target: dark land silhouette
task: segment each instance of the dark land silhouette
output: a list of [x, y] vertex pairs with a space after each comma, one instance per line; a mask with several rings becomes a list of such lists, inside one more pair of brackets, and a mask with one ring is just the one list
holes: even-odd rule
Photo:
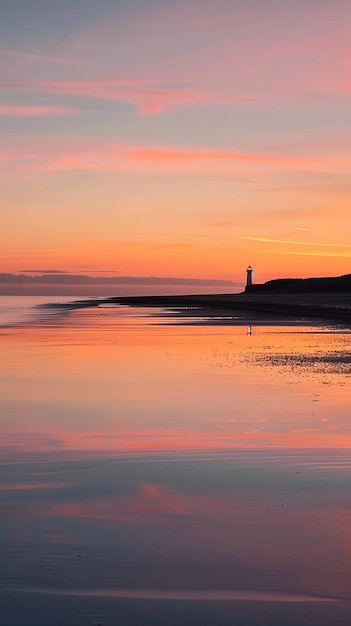
[[82, 301], [61, 305], [69, 309], [117, 304], [124, 306], [167, 308], [176, 316], [196, 319], [207, 318], [203, 323], [241, 323], [245, 324], [292, 323], [340, 324], [351, 327], [351, 274], [333, 278], [278, 279], [262, 284], [254, 284], [246, 288], [244, 292], [236, 294], [227, 294], [131, 296], [105, 298]]
[[294, 278], [275, 279], [262, 284], [253, 284], [246, 286], [245, 293], [267, 293], [298, 294], [302, 293], [307, 294], [316, 294], [321, 293], [325, 294], [338, 293], [351, 293], [351, 274], [347, 274], [339, 277], [313, 278], [298, 279]]

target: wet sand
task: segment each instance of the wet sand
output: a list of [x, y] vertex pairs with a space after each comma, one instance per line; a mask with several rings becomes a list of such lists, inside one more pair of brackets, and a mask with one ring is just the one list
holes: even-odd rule
[[[254, 319], [253, 309], [224, 307], [170, 305], [166, 314], [151, 301], [142, 308], [106, 299], [75, 304], [57, 313], [54, 308], [46, 318], [2, 330], [0, 486], [0, 551], [2, 566], [0, 599], [4, 623], [14, 626], [92, 626], [122, 623], [131, 626], [195, 625], [306, 626], [348, 625], [351, 621], [349, 532], [351, 459], [349, 331], [313, 318], [303, 327], [302, 318], [290, 317], [290, 325], [283, 326], [284, 316], [258, 312], [250, 337], [244, 324]], [[272, 325], [265, 329], [262, 320], [270, 319]]]

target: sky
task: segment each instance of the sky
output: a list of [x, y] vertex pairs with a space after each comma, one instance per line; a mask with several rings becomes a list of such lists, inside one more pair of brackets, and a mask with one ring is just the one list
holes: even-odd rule
[[350, 0], [158, 0], [13, 0], [2, 7], [0, 26], [0, 175], [1, 238], [0, 293], [137, 293], [237, 292], [243, 289], [247, 265], [253, 265], [255, 283], [282, 277], [334, 276], [351, 273], [350, 212], [351, 178]]

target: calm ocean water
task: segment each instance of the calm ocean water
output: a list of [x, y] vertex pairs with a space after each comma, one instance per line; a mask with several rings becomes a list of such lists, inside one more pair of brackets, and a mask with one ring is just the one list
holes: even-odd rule
[[62, 298], [1, 298], [0, 343], [0, 598], [3, 622], [15, 626], [83, 626], [125, 624], [129, 626], [195, 625], [298, 626], [347, 626], [351, 621], [350, 573], [351, 569], [350, 532], [351, 512], [350, 331], [304, 326], [257, 326], [227, 318], [223, 321], [180, 317], [168, 312], [105, 306], [70, 310], [40, 305], [62, 303]]
[[[0, 296], [0, 327], [20, 325], [32, 322], [37, 322], [51, 319], [60, 315], [64, 315], [65, 311], [59, 308], [54, 307], [55, 304], [60, 304], [82, 300], [82, 297], [66, 296], [68, 297], [58, 296]], [[48, 303], [51, 307], [45, 307]], [[90, 298], [86, 297], [83, 299], [87, 300]]]

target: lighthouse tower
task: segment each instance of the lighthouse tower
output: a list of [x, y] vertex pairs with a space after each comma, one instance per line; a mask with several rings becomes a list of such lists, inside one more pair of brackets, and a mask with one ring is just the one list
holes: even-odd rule
[[246, 287], [251, 287], [252, 283], [252, 276], [253, 268], [249, 265], [246, 270], [247, 274]]

